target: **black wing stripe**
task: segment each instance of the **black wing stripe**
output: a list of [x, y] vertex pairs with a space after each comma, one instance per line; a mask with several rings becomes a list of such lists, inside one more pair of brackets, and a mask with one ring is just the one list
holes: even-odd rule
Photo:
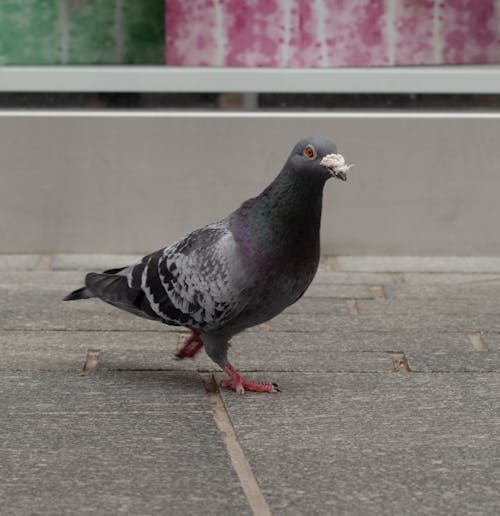
[[184, 325], [188, 325], [193, 322], [189, 314], [184, 313], [175, 307], [173, 305], [169, 297], [162, 284], [159, 274], [158, 269], [160, 254], [155, 252], [150, 258], [147, 264], [146, 276], [144, 283], [146, 289], [146, 294], [153, 309], [157, 312], [159, 316], [163, 318], [171, 324]]

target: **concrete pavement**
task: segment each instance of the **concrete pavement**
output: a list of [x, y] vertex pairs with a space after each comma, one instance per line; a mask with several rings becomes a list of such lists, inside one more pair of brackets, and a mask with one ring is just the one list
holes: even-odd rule
[[[246, 393], [243, 397], [215, 386], [223, 376], [204, 355], [192, 361], [174, 361], [175, 348], [182, 335], [179, 329], [140, 319], [94, 300], [63, 304], [62, 296], [81, 283], [83, 271], [5, 270], [0, 273], [0, 403], [3, 415], [0, 424], [0, 505], [2, 514], [310, 514], [499, 514], [500, 505], [500, 274], [451, 274], [320, 272], [305, 298], [281, 316], [234, 339], [230, 354], [235, 365], [249, 377], [276, 381], [283, 391], [276, 395]], [[97, 370], [80, 375], [88, 348], [99, 350]]]

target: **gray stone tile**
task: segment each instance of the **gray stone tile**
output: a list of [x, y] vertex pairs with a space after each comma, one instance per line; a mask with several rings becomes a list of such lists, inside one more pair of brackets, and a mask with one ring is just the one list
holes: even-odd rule
[[[231, 361], [242, 371], [391, 371], [392, 365], [388, 352], [403, 352], [422, 356], [425, 364], [430, 363], [426, 355], [438, 354], [466, 354], [474, 351], [466, 334], [408, 332], [395, 334], [370, 332], [346, 333], [316, 333], [260, 331], [256, 332], [246, 332], [234, 338], [229, 353]], [[0, 331], [0, 371], [69, 371], [75, 374], [80, 372], [88, 349], [100, 349], [99, 370], [206, 370], [219, 371], [218, 367], [202, 351], [192, 360], [177, 361], [174, 356], [179, 340], [185, 338], [187, 333], [159, 332], [87, 331]]]
[[457, 285], [482, 283], [492, 281], [500, 281], [500, 274], [496, 273], [471, 273], [467, 274], [463, 273], [402, 273], [401, 278], [406, 285], [423, 285], [427, 284], [434, 285]]
[[99, 362], [99, 369], [156, 370], [218, 369], [203, 351], [193, 360], [176, 361], [175, 354], [179, 338], [185, 338], [188, 334], [178, 334], [170, 332], [78, 331], [24, 331], [0, 332], [0, 370], [35, 371], [70, 371], [77, 375], [81, 370], [88, 349], [100, 349]]
[[135, 316], [96, 299], [90, 299], [81, 301], [63, 302], [62, 298], [68, 291], [61, 289], [50, 289], [4, 290], [0, 288], [0, 329], [53, 330], [110, 330], [137, 331], [141, 330], [162, 331], [176, 331], [174, 327], [164, 325], [158, 322], [152, 321]]
[[332, 272], [324, 270], [320, 267], [312, 283], [313, 284], [328, 284], [351, 285], [373, 285], [392, 284], [395, 280], [395, 275], [388, 273], [341, 272], [335, 271]]
[[377, 332], [396, 332], [408, 330], [416, 331], [425, 329], [442, 332], [485, 331], [495, 332], [500, 331], [500, 320], [496, 314], [436, 314], [432, 316], [428, 314], [385, 314], [361, 315], [353, 317], [341, 316], [332, 317], [326, 314], [316, 314], [313, 318], [308, 314], [281, 314], [270, 322], [271, 328], [276, 331], [302, 331], [306, 333], [323, 332], [331, 333], [337, 331], [344, 333], [364, 331]]
[[500, 373], [500, 352], [496, 350], [487, 350], [478, 352], [472, 351], [459, 353], [455, 352], [442, 352], [424, 353], [416, 351], [409, 351], [406, 354], [412, 372], [496, 372]]
[[118, 255], [114, 254], [110, 255], [92, 254], [55, 254], [52, 261], [52, 270], [91, 270], [97, 272], [119, 267], [124, 267], [141, 259], [143, 255]]
[[347, 315], [349, 314], [345, 299], [339, 298], [306, 297], [302, 297], [299, 301], [287, 308], [284, 312], [290, 314], [297, 313], [320, 314], [318, 313], [329, 314], [334, 317], [338, 315]]
[[44, 261], [44, 256], [36, 254], [0, 254], [0, 271], [11, 271], [15, 270], [22, 271], [30, 270], [38, 268], [40, 264]]
[[282, 392], [272, 397], [245, 393], [245, 404], [233, 392], [224, 390], [223, 395], [241, 443], [274, 514], [418, 515], [439, 514], [497, 514], [500, 506], [500, 436], [498, 432], [500, 421], [500, 374], [447, 373], [419, 374], [274, 374], [272, 379], [279, 382]]
[[473, 314], [483, 315], [486, 314], [500, 314], [500, 295], [498, 296], [487, 296], [483, 297], [471, 296], [469, 298], [461, 297], [442, 297], [422, 298], [418, 299], [412, 298], [403, 298], [383, 300], [359, 300], [357, 304], [360, 315], [370, 314], [389, 315], [400, 314], [417, 314], [420, 316], [436, 317], [435, 316], [448, 314], [452, 315]]
[[388, 285], [386, 288], [387, 297], [392, 298], [420, 299], [425, 298], [434, 298], [443, 299], [443, 298], [468, 300], [473, 299], [479, 300], [486, 299], [490, 296], [494, 296], [498, 297], [500, 294], [500, 280], [496, 279], [473, 281], [453, 284], [428, 283], [416, 283], [410, 284], [406, 283], [393, 285]]
[[43, 290], [53, 291], [52, 290], [70, 291], [82, 286], [85, 274], [80, 271], [36, 271], [0, 270], [0, 288], [4, 289], [17, 291], [36, 290], [38, 291]]
[[500, 350], [500, 333], [486, 333], [481, 336], [483, 340], [486, 344], [488, 350]]
[[464, 352], [472, 350], [470, 342], [466, 334], [457, 332], [441, 332], [424, 328], [418, 328], [411, 330], [405, 328], [394, 332], [352, 331], [341, 331], [306, 333], [308, 332], [280, 332], [276, 331], [262, 332], [246, 332], [233, 338], [233, 347], [230, 352], [247, 357], [254, 356], [265, 356], [272, 349], [276, 349], [277, 354], [292, 358], [298, 351], [309, 357], [309, 361], [314, 361], [318, 365], [323, 363], [331, 352], [373, 352], [404, 351], [433, 352], [437, 351], [452, 352]]
[[[194, 359], [176, 360], [174, 355], [177, 343], [177, 335], [171, 333], [145, 332], [0, 332], [0, 371], [69, 371], [76, 375], [81, 371], [88, 349], [99, 349], [99, 370], [200, 370], [220, 371], [219, 367], [211, 361], [202, 350]], [[241, 371], [312, 371], [390, 371], [391, 363], [385, 350], [371, 350], [354, 351], [337, 349], [333, 337], [330, 343], [326, 337], [304, 343], [302, 334], [258, 334], [254, 333], [237, 336], [230, 351], [230, 358]]]
[[250, 514], [250, 510], [212, 418], [204, 389], [198, 376], [192, 373], [139, 373], [124, 372], [99, 374], [84, 379], [65, 374], [41, 373], [0, 375], [0, 399], [3, 410], [0, 437], [0, 494], [4, 514], [170, 514], [212, 514], [235, 513]]
[[373, 295], [368, 285], [349, 284], [345, 285], [332, 283], [330, 284], [315, 283], [308, 288], [304, 295], [305, 297], [320, 298], [344, 298], [367, 299], [373, 298]]
[[326, 258], [325, 262], [333, 269], [340, 271], [353, 272], [408, 272], [447, 273], [451, 272], [462, 273], [500, 273], [500, 258], [496, 256], [375, 256], [335, 256], [337, 257]]

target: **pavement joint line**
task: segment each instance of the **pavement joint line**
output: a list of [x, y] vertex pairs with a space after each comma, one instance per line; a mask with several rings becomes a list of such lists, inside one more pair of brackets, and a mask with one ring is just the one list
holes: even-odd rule
[[475, 351], [487, 351], [488, 347], [487, 342], [483, 339], [482, 334], [481, 332], [476, 332], [474, 333], [470, 333], [469, 332], [468, 337], [472, 346]]
[[90, 373], [94, 372], [98, 368], [99, 360], [100, 350], [96, 349], [88, 349], [86, 353], [85, 362], [84, 362], [82, 370], [80, 374], [81, 377], [86, 377]]
[[43, 255], [39, 255], [39, 258], [37, 263], [34, 269], [32, 270], [39, 271], [51, 271], [52, 269], [53, 257], [52, 255], [41, 254]]
[[405, 283], [406, 281], [404, 274], [401, 272], [392, 272], [394, 273], [390, 273], [390, 274], [393, 284], [397, 285], [401, 285]]
[[359, 315], [359, 310], [358, 306], [357, 301], [356, 299], [346, 299], [345, 301], [349, 314], [353, 316]]
[[390, 352], [389, 354], [392, 361], [393, 367], [393, 372], [412, 372], [407, 358], [404, 352]]
[[385, 291], [383, 285], [376, 285], [370, 287], [370, 291], [372, 295], [372, 298], [378, 300], [382, 300], [386, 299]]
[[248, 461], [240, 445], [234, 428], [213, 375], [200, 375], [206, 390], [211, 407], [213, 417], [229, 455], [233, 467], [239, 479], [241, 485], [252, 511], [255, 516], [272, 516], [271, 511]]

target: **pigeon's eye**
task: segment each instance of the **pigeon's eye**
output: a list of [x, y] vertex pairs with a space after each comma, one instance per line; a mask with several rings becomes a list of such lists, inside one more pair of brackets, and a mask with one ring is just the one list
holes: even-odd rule
[[315, 159], [317, 155], [317, 154], [313, 146], [308, 144], [304, 151], [304, 155], [308, 158], [311, 159]]

